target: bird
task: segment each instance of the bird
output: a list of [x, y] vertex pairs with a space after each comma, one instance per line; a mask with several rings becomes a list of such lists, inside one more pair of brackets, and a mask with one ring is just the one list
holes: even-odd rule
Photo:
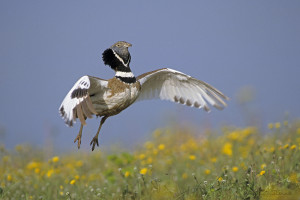
[[115, 76], [108, 80], [88, 75], [83, 76], [78, 80], [67, 94], [59, 107], [59, 113], [64, 120], [67, 126], [72, 127], [78, 118], [81, 124], [79, 132], [74, 141], [80, 149], [83, 128], [86, 124], [86, 119], [94, 116], [101, 117], [99, 128], [90, 143], [91, 148], [93, 152], [96, 145], [99, 147], [98, 136], [102, 126], [108, 118], [118, 114], [136, 102], [144, 100], [153, 99], [167, 100], [188, 106], [198, 108], [202, 108], [209, 113], [210, 109], [208, 103], [220, 110], [227, 106], [225, 100], [230, 100], [223, 93], [207, 83], [192, 77], [179, 71], [169, 68], [163, 68], [148, 72], [136, 77], [130, 69], [131, 56], [128, 48], [133, 45], [124, 41], [118, 41], [102, 53], [102, 58], [104, 65], [108, 66], [115, 71]]

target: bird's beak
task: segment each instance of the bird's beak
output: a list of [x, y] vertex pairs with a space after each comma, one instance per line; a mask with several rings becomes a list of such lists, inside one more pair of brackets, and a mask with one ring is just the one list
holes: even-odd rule
[[127, 48], [132, 46], [132, 44], [128, 43], [126, 45]]

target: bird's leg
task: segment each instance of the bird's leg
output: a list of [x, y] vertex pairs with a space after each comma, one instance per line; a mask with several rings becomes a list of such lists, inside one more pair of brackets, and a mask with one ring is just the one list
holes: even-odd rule
[[91, 146], [92, 144], [92, 151], [94, 150], [96, 143], [98, 147], [99, 145], [98, 140], [98, 136], [101, 128], [103, 124], [108, 117], [106, 116], [104, 116], [101, 120], [98, 130], [96, 134], [90, 143]]
[[77, 140], [78, 142], [78, 149], [80, 149], [81, 141], [83, 127], [82, 123], [78, 134], [74, 141], [75, 144], [76, 142]]

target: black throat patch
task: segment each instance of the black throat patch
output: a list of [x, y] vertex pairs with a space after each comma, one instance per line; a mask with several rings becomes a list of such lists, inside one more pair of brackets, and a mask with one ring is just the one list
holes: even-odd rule
[[[129, 67], [130, 60], [131, 58], [130, 53], [127, 58], [124, 58], [118, 55], [119, 57], [119, 58], [116, 56], [112, 49], [108, 48], [110, 49], [107, 49], [103, 52], [102, 57], [103, 60], [105, 65], [109, 65], [113, 70], [118, 71], [130, 72], [131, 71]], [[120, 60], [121, 58], [122, 60], [122, 61]]]
[[[112, 49], [108, 48], [110, 49], [107, 49], [103, 52], [102, 57], [103, 60], [105, 65], [109, 65], [114, 71], [119, 72], [131, 72], [129, 65], [131, 57], [129, 53], [129, 57], [125, 59], [119, 56], [119, 58], [116, 56]], [[131, 84], [136, 82], [136, 77], [132, 77], [114, 76], [118, 79], [125, 83]], [[123, 62], [120, 60], [121, 58], [123, 61]], [[127, 65], [124, 65], [125, 64]]]

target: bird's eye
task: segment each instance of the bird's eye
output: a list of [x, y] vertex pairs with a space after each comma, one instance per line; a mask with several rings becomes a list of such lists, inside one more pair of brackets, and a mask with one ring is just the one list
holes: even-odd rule
[[115, 45], [118, 47], [120, 47], [120, 44]]

